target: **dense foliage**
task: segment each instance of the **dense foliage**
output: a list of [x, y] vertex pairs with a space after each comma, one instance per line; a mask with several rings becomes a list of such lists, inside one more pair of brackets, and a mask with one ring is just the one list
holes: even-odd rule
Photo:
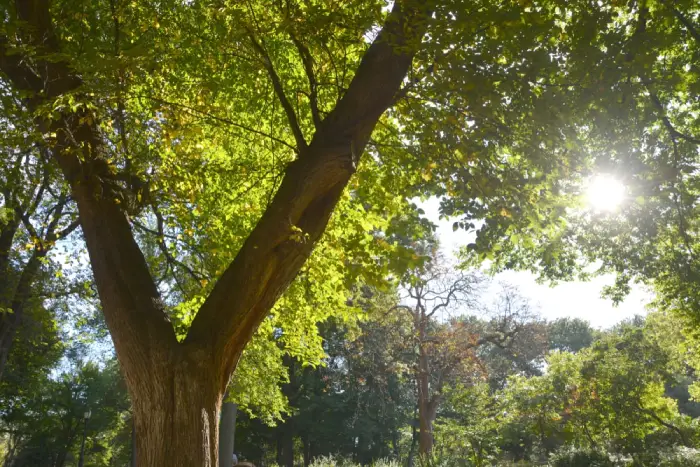
[[[693, 465], [700, 434], [697, 423], [697, 403], [688, 403], [687, 386], [694, 378], [695, 369], [687, 365], [696, 356], [697, 346], [679, 331], [679, 322], [663, 312], [653, 312], [647, 317], [624, 322], [614, 328], [597, 332], [593, 342], [574, 351], [544, 350], [530, 358], [538, 369], [537, 375], [514, 368], [502, 388], [489, 385], [489, 366], [500, 362], [489, 353], [479, 354], [479, 377], [465, 374], [447, 387], [436, 419], [435, 446], [430, 458], [420, 460], [417, 455], [418, 401], [410, 354], [404, 350], [404, 343], [387, 337], [392, 334], [381, 317], [361, 323], [363, 331], [358, 337], [335, 326], [322, 331], [329, 341], [327, 366], [314, 370], [293, 365], [294, 396], [290, 401], [292, 416], [272, 429], [248, 419], [240, 421], [237, 450], [264, 466], [276, 461], [281, 465], [293, 465], [277, 455], [285, 437], [292, 437], [296, 462], [306, 465], [314, 458], [328, 458], [316, 465], [351, 465], [352, 459], [362, 466], [392, 458], [400, 464], [426, 462], [436, 465], [527, 465], [597, 465], [595, 459], [603, 465]], [[569, 338], [557, 339], [569, 319], [547, 322], [539, 329], [557, 346], [566, 344]]]

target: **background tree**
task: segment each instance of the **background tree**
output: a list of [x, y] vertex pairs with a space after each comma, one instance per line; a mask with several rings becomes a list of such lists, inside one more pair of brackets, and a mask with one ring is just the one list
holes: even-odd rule
[[[23, 142], [22, 131], [27, 131], [24, 127], [15, 128], [16, 123], [4, 118], [1, 124], [0, 143], [4, 155], [0, 163], [0, 194], [2, 202], [0, 206], [0, 381], [3, 377], [4, 371], [18, 328], [31, 317], [26, 315], [28, 309], [38, 307], [51, 292], [56, 293], [56, 283], [49, 278], [52, 273], [60, 276], [60, 267], [48, 255], [57, 242], [66, 239], [78, 225], [75, 213], [69, 207], [69, 193], [57, 176], [57, 168], [48, 154], [35, 144]], [[6, 116], [18, 111], [16, 102], [5, 93], [1, 98], [6, 105]], [[57, 293], [64, 296], [70, 292], [71, 283]]]
[[13, 466], [63, 466], [77, 461], [85, 422], [84, 413], [90, 409], [91, 415], [86, 425], [86, 463], [90, 465], [127, 465], [130, 458], [131, 415], [129, 411], [129, 402], [116, 360], [109, 360], [102, 369], [92, 363], [71, 362], [70, 367], [56, 377], [45, 375], [28, 388], [22, 396], [13, 395], [3, 400], [6, 404], [2, 414], [2, 426], [12, 437], [12, 451], [5, 454], [4, 465]]
[[591, 328], [590, 323], [578, 318], [560, 318], [548, 323], [547, 329], [548, 343], [549, 350], [556, 350], [574, 353], [591, 346], [596, 336], [595, 330]]
[[[544, 459], [552, 452], [567, 446], [631, 456], [639, 462], [658, 463], [662, 447], [694, 445], [694, 429], [689, 419], [679, 414], [677, 402], [666, 393], [667, 384], [679, 375], [680, 360], [676, 360], [670, 345], [665, 345], [658, 339], [661, 334], [653, 318], [649, 323], [641, 322], [623, 324], [616, 329], [602, 334], [592, 345], [575, 353], [556, 351], [548, 356], [546, 374], [529, 378], [518, 376], [513, 377], [503, 392], [505, 405], [500, 408], [508, 417], [501, 422], [503, 440], [501, 445], [516, 458]], [[677, 329], [666, 334], [667, 327], [664, 340], [678, 342]]]

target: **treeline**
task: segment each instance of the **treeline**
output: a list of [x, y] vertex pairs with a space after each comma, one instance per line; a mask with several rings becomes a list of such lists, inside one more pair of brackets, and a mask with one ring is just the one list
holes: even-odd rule
[[[680, 324], [666, 313], [656, 312], [621, 323], [608, 331], [593, 330], [584, 320], [565, 318], [549, 322], [533, 321], [529, 332], [514, 346], [488, 345], [474, 351], [462, 365], [461, 372], [445, 382], [435, 420], [433, 459], [437, 465], [478, 466], [509, 462], [562, 465], [693, 465], [700, 459], [691, 447], [698, 445], [700, 405], [689, 397], [696, 379], [692, 363], [696, 361], [695, 349], [680, 331]], [[414, 353], [407, 349], [395, 327], [380, 319], [362, 322], [359, 337], [343, 326], [324, 325], [328, 356], [325, 367], [312, 368], [289, 362], [290, 382], [284, 391], [289, 395], [292, 415], [273, 428], [245, 416], [239, 423], [236, 449], [261, 465], [308, 465], [313, 458], [335, 454], [366, 466], [382, 458], [398, 459], [402, 465], [419, 465], [419, 441], [418, 394]], [[430, 375], [435, 385], [445, 375], [439, 371]], [[482, 320], [472, 319], [472, 326], [486, 325]]]

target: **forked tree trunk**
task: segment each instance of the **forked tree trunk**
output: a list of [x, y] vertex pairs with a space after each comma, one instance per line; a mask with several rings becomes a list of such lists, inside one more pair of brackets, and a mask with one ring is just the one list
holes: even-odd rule
[[[179, 342], [167, 315], [167, 310], [119, 200], [119, 186], [107, 161], [111, 157], [95, 115], [88, 110], [67, 110], [51, 122], [37, 118], [44, 133], [56, 135], [55, 140], [47, 141], [71, 189], [78, 211], [103, 312], [121, 365], [134, 408], [138, 465], [146, 467], [215, 467], [218, 455], [218, 422], [222, 398], [230, 377], [248, 340], [311, 254], [356, 167], [378, 119], [396, 100], [430, 18], [429, 8], [423, 1], [395, 1], [383, 28], [364, 55], [346, 92], [322, 121], [314, 121], [317, 130], [310, 143], [305, 142], [297, 119], [269, 59], [265, 61], [275, 91], [286, 112], [300, 156], [288, 165], [274, 198], [195, 316], [185, 341]], [[56, 59], [62, 51], [59, 37], [54, 34], [49, 2], [40, 0], [15, 0], [15, 12], [23, 33], [16, 35], [25, 47], [7, 46], [13, 42], [0, 32], [0, 68], [18, 90], [28, 91], [27, 106], [32, 109], [81, 88], [82, 78], [72, 70], [70, 62]], [[293, 432], [284, 441], [285, 451], [293, 456]], [[305, 240], [301, 241], [290, 234], [302, 230]], [[255, 46], [264, 54], [264, 49], [251, 37]], [[28, 57], [16, 51], [30, 50]]]

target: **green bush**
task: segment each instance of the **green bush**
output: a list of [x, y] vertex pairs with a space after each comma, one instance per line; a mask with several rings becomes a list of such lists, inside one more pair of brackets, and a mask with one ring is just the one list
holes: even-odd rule
[[553, 467], [616, 467], [617, 463], [610, 459], [609, 455], [603, 452], [592, 450], [581, 450], [568, 448], [559, 451], [551, 456], [549, 464]]
[[632, 465], [654, 465], [660, 467], [700, 467], [700, 450], [691, 448], [681, 447], [677, 447], [672, 449], [660, 451], [639, 456], [639, 463]]
[[[325, 456], [314, 459], [310, 467], [360, 467], [359, 465], [347, 459], [330, 455], [331, 456]], [[398, 462], [391, 460], [379, 460], [373, 464], [373, 467], [401, 467]]]

